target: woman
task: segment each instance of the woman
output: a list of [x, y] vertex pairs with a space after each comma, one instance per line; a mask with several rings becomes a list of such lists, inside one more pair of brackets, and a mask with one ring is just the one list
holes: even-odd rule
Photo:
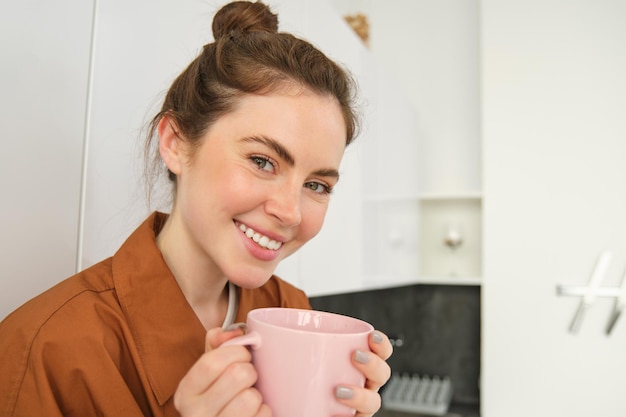
[[[352, 104], [353, 87], [347, 74], [310, 44], [277, 30], [277, 17], [262, 3], [235, 2], [222, 7], [213, 20], [214, 39], [173, 83], [161, 109], [150, 125], [147, 148], [155, 150], [155, 164], [164, 164], [174, 187], [174, 203], [170, 214], [153, 213], [128, 239], [112, 257], [72, 277], [25, 304], [0, 324], [0, 416], [64, 415], [97, 416], [271, 416], [271, 412], [254, 386], [256, 375], [248, 350], [240, 346], [217, 349], [223, 342], [242, 333], [241, 325], [250, 309], [269, 306], [311, 308], [304, 293], [272, 275], [277, 265], [317, 234], [322, 225], [344, 150], [354, 137], [357, 123]], [[357, 416], [372, 416], [380, 406], [378, 390], [391, 375], [386, 361], [392, 350], [388, 339], [380, 332], [372, 333], [369, 352], [354, 352], [353, 363], [366, 376], [366, 387], [337, 386], [336, 399], [357, 410]]]

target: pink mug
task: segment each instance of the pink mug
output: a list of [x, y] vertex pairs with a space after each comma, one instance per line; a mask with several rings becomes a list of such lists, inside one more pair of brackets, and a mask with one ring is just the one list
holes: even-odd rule
[[338, 402], [334, 395], [337, 385], [351, 385], [364, 387], [365, 377], [353, 366], [351, 359], [355, 350], [369, 351], [368, 336], [373, 330], [373, 326], [355, 318], [321, 311], [284, 308], [261, 308], [249, 312], [247, 318], [247, 333], [226, 342], [222, 345], [245, 345], [251, 347], [252, 361], [258, 374], [256, 387], [262, 395], [265, 403], [272, 409], [273, 417], [331, 417], [337, 415], [353, 415], [356, 411]]

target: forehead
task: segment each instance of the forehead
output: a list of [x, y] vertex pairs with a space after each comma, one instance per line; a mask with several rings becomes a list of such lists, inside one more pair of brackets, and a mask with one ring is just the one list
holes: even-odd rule
[[228, 130], [230, 134], [240, 138], [258, 135], [266, 136], [279, 141], [296, 152], [301, 148], [309, 152], [316, 152], [323, 151], [339, 155], [339, 161], [346, 145], [346, 124], [338, 101], [333, 97], [315, 93], [305, 88], [294, 88], [262, 95], [246, 94], [241, 96], [232, 112], [226, 114], [216, 122], [211, 130]]

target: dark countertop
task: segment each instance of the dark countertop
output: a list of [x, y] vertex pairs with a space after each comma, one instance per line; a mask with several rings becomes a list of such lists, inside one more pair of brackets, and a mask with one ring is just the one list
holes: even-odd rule
[[[480, 417], [479, 409], [477, 405], [470, 405], [452, 404], [448, 411], [445, 415], [438, 417]], [[434, 417], [431, 415], [403, 412], [392, 410], [387, 410], [383, 408], [375, 414], [375, 417]]]

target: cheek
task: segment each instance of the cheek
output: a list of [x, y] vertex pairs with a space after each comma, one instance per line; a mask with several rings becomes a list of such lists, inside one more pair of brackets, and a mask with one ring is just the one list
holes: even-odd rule
[[233, 167], [216, 161], [203, 174], [203, 181], [204, 189], [202, 193], [217, 206], [238, 207], [245, 204], [246, 201], [250, 200], [255, 193], [256, 189], [241, 169], [233, 169]]
[[311, 202], [302, 208], [302, 222], [300, 226], [300, 237], [303, 242], [305, 242], [311, 239], [318, 234], [322, 227], [328, 207], [328, 203]]

